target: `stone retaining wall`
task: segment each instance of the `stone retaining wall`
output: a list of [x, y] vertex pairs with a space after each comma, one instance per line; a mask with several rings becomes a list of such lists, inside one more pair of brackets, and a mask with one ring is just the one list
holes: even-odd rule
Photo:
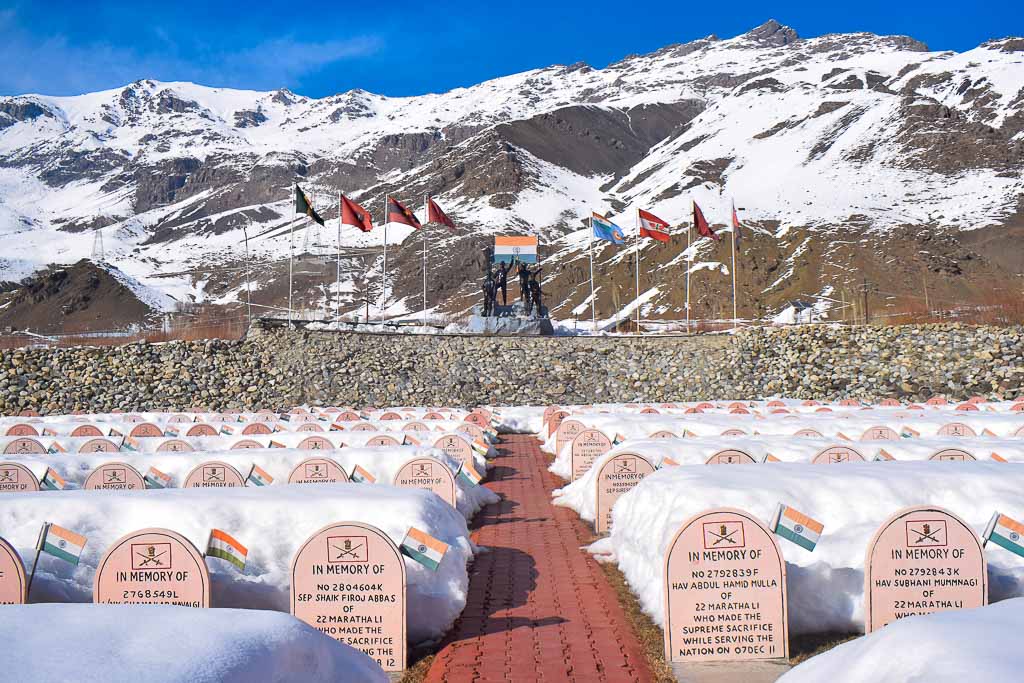
[[689, 400], [701, 398], [754, 398], [771, 394], [820, 399], [893, 396], [920, 399], [939, 393], [956, 399], [996, 393], [1012, 398], [1024, 392], [1024, 329], [929, 325], [925, 326], [845, 328], [834, 326], [751, 329], [738, 335], [630, 338], [525, 338], [381, 335], [256, 329], [244, 342], [177, 342], [100, 348], [26, 349], [0, 352], [0, 413], [9, 414], [30, 408], [42, 412], [209, 408], [283, 408], [302, 403], [368, 406], [412, 404], [529, 404]]

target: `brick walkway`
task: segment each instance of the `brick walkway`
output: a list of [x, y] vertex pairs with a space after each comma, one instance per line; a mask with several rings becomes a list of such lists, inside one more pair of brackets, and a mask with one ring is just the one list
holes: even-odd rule
[[471, 571], [468, 601], [464, 611], [433, 662], [425, 680], [438, 682], [487, 681], [643, 681], [652, 678], [639, 644], [599, 565], [581, 548], [592, 534], [572, 510], [552, 506], [550, 492], [562, 482], [546, 470], [546, 459], [534, 437], [505, 436], [487, 485], [503, 497], [502, 502], [485, 507], [476, 517], [475, 542], [491, 550], [477, 557]]

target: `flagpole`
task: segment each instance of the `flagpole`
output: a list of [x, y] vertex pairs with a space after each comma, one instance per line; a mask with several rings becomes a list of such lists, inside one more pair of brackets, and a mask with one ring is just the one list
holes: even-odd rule
[[593, 215], [590, 216], [590, 238], [589, 242], [590, 262], [590, 277], [591, 299], [592, 321], [592, 332], [596, 334], [596, 317], [595, 296], [594, 281], [593, 258]]
[[[732, 234], [732, 273], [733, 307], [733, 313], [734, 331], [738, 326], [737, 306], [736, 291], [736, 233], [737, 229], [736, 225], [733, 225]], [[733, 201], [733, 214], [735, 217], [735, 204]]]
[[293, 272], [294, 250], [294, 220], [289, 229], [289, 274], [288, 297], [288, 322], [290, 325], [292, 321], [293, 289]]
[[338, 194], [338, 206], [339, 210], [337, 236], [337, 242], [338, 248], [336, 264], [336, 280], [335, 303], [335, 317], [336, 321], [340, 321], [340, 280], [341, 248], [342, 218], [341, 195], [340, 191]]
[[640, 269], [639, 232], [639, 209], [637, 208], [635, 224], [636, 229], [635, 238], [636, 273], [636, 319], [637, 333], [640, 333], [640, 310], [639, 273]]
[[385, 317], [386, 295], [387, 257], [387, 240], [388, 212], [388, 196], [386, 193], [384, 203], [384, 227], [383, 266], [381, 292], [381, 306], [380, 319], [383, 330], [383, 325]]
[[34, 558], [25, 594], [26, 602], [29, 602], [29, 596], [38, 562], [46, 535], [51, 523], [44, 521], [37, 540], [35, 558]]
[[690, 308], [690, 274], [692, 263], [692, 255], [688, 253], [691, 246], [691, 229], [688, 225], [687, 230], [687, 258], [683, 260], [686, 265], [685, 296], [686, 322], [686, 329], [689, 334], [690, 328], [691, 315]]
[[426, 228], [429, 221], [429, 208], [427, 204], [429, 197], [425, 193], [424, 198], [424, 221], [420, 228], [422, 232], [422, 265], [423, 311], [423, 325], [426, 326], [427, 322], [427, 277], [426, 273], [427, 265], [427, 251]]

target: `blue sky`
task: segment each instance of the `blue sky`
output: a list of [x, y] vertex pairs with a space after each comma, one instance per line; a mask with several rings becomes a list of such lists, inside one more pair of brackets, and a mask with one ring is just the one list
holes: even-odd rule
[[411, 95], [445, 90], [536, 67], [583, 61], [599, 68], [628, 55], [712, 34], [729, 38], [773, 18], [796, 29], [802, 37], [853, 31], [911, 35], [934, 49], [967, 50], [992, 37], [1024, 34], [1024, 0], [976, 2], [939, 0], [866, 0], [851, 3], [731, 2], [693, 3], [653, 0], [641, 3], [594, 1], [423, 2], [250, 2], [236, 5], [185, 0], [153, 2], [0, 2], [0, 94], [40, 93], [66, 95], [117, 87], [137, 79], [186, 80], [208, 85], [265, 90], [284, 87], [314, 98], [358, 87], [390, 95]]

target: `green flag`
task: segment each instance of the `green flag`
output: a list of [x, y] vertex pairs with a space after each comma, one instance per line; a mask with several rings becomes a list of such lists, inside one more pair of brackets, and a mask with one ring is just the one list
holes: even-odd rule
[[296, 184], [295, 189], [295, 210], [297, 214], [303, 214], [309, 217], [320, 225], [324, 225], [325, 221], [316, 211], [300, 187]]

